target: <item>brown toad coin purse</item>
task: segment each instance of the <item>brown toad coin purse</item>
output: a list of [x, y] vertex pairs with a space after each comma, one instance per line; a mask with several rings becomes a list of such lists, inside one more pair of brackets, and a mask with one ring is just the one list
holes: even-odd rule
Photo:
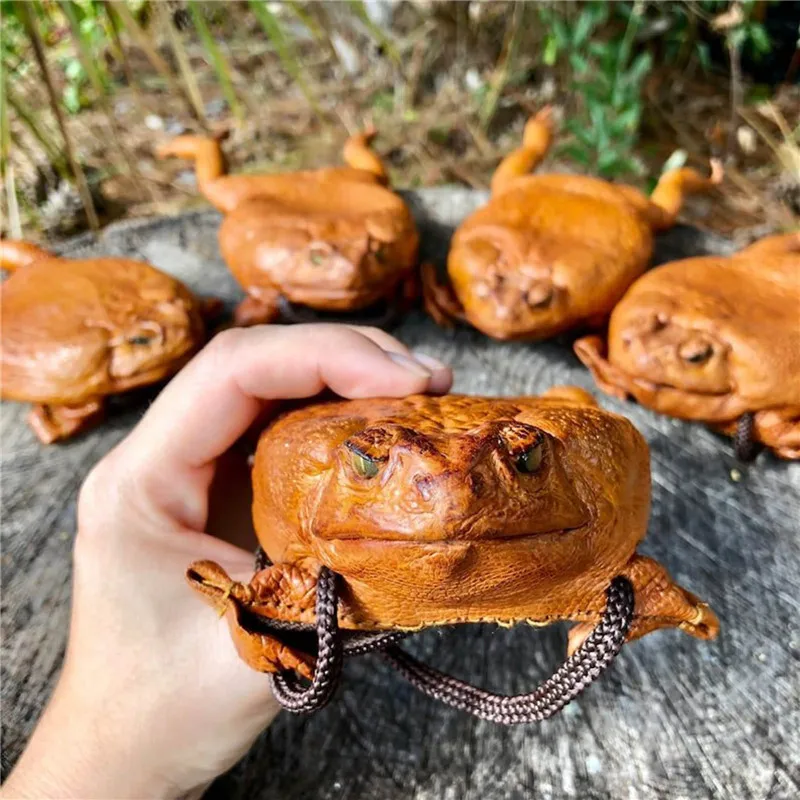
[[[189, 566], [188, 583], [225, 616], [240, 657], [256, 670], [269, 673], [278, 700], [291, 711], [311, 712], [327, 704], [335, 690], [344, 657], [376, 650], [419, 689], [448, 704], [505, 725], [545, 719], [560, 710], [607, 667], [625, 642], [664, 627], [677, 627], [698, 638], [714, 638], [719, 621], [706, 604], [673, 582], [660, 564], [635, 552], [647, 529], [650, 499], [649, 453], [645, 441], [628, 420], [598, 408], [591, 397], [580, 389], [561, 387], [538, 398], [418, 397], [314, 403], [277, 418], [260, 437], [253, 467], [254, 520], [262, 551], [259, 567], [249, 584], [233, 581], [220, 566], [206, 560]], [[486, 622], [540, 626], [562, 620], [575, 622], [569, 637], [570, 656], [554, 675], [531, 693], [511, 697], [496, 695], [440, 673], [409, 655], [397, 642], [428, 627]]]

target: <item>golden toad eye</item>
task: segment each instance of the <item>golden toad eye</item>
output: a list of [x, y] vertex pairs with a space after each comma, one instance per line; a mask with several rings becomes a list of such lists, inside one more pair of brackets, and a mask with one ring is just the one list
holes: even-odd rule
[[358, 475], [367, 479], [375, 477], [378, 473], [379, 469], [378, 463], [358, 453], [352, 452], [352, 463], [355, 470]]
[[320, 250], [311, 250], [309, 256], [311, 263], [317, 266], [321, 265], [325, 259], [325, 254]]
[[130, 337], [126, 340], [128, 344], [135, 345], [146, 345], [150, 343], [154, 337], [143, 335], [138, 335]]
[[539, 442], [527, 450], [518, 457], [515, 464], [516, 468], [520, 473], [529, 474], [536, 472], [539, 468], [542, 462], [543, 454], [543, 443]]
[[691, 340], [680, 347], [679, 352], [681, 358], [690, 363], [696, 365], [701, 364], [709, 360], [714, 352], [713, 346], [708, 342], [700, 340]]
[[379, 245], [374, 252], [374, 256], [377, 262], [383, 264], [387, 261], [387, 249], [385, 245]]

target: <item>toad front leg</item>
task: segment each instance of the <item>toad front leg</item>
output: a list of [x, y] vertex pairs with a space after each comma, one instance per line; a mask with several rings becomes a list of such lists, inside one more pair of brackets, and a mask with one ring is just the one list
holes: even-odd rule
[[286, 622], [314, 624], [317, 576], [295, 565], [270, 565], [257, 572], [248, 584], [233, 580], [219, 565], [209, 560], [192, 563], [186, 573], [188, 584], [196, 591], [226, 619], [236, 648], [241, 658], [256, 671], [272, 673], [293, 670], [303, 677], [310, 678], [313, 672], [314, 657], [310, 653], [283, 643], [277, 635]]
[[450, 287], [439, 283], [434, 264], [426, 263], [421, 266], [421, 279], [424, 308], [436, 323], [442, 327], [449, 328], [453, 327], [453, 321], [465, 321], [464, 310]]
[[800, 460], [800, 408], [791, 407], [780, 409], [768, 409], [744, 415], [736, 421], [717, 426], [722, 432], [733, 437], [737, 443], [737, 454], [742, 461], [752, 460], [757, 453], [759, 443], [774, 451], [778, 457], [789, 460]]
[[104, 408], [102, 399], [93, 399], [80, 406], [35, 405], [28, 416], [28, 423], [40, 441], [44, 444], [48, 444], [69, 438], [97, 423], [103, 416]]
[[256, 292], [252, 292], [236, 308], [234, 314], [234, 324], [238, 327], [247, 327], [262, 324], [269, 324], [278, 320], [281, 314], [280, 306], [281, 294], [274, 289], [260, 289]]
[[[650, 558], [635, 554], [619, 573], [632, 583], [635, 601], [633, 621], [627, 635], [629, 641], [643, 636], [657, 629], [675, 627], [697, 638], [704, 639], [713, 639], [718, 632], [719, 622], [714, 612], [694, 595], [674, 582], [662, 565]], [[592, 631], [596, 620], [576, 624], [568, 633], [568, 653], [573, 654]], [[604, 598], [598, 598], [597, 604], [599, 609], [604, 603]]]

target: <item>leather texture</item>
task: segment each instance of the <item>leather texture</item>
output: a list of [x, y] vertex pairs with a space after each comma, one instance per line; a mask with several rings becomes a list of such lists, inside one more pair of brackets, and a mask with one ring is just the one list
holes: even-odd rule
[[226, 216], [219, 230], [220, 250], [231, 271], [249, 296], [236, 313], [239, 325], [269, 322], [279, 318], [281, 298], [319, 310], [336, 311], [360, 310], [384, 299], [391, 301], [407, 294], [403, 284], [414, 282], [419, 238], [413, 218], [405, 202], [387, 187], [386, 169], [369, 146], [374, 130], [351, 137], [343, 148], [347, 166], [269, 175], [226, 175], [223, 157], [218, 140], [194, 136], [181, 136], [158, 149], [159, 156], [178, 156], [195, 159], [199, 187], [204, 196]]
[[611, 315], [607, 342], [596, 336], [579, 339], [574, 348], [603, 391], [623, 399], [630, 397], [659, 412], [684, 419], [706, 422], [731, 435], [741, 414], [754, 413], [754, 437], [786, 459], [800, 459], [800, 233], [766, 238], [728, 258], [716, 256], [686, 259], [666, 264], [645, 274], [630, 289]]
[[714, 164], [711, 178], [704, 178], [689, 168], [666, 172], [650, 199], [633, 187], [610, 183], [593, 177], [566, 175], [527, 175], [549, 149], [552, 133], [551, 112], [546, 108], [527, 123], [521, 147], [506, 157], [494, 174], [490, 203], [469, 216], [456, 231], [446, 264], [451, 287], [437, 286], [433, 269], [423, 271], [427, 309], [438, 323], [447, 324], [450, 318], [461, 319], [495, 339], [544, 339], [576, 327], [596, 327], [603, 324], [628, 287], [646, 269], [653, 251], [653, 232], [672, 226], [686, 194], [708, 189], [722, 179], [721, 166]]
[[204, 342], [202, 303], [182, 283], [143, 262], [120, 258], [77, 260], [59, 258], [29, 243], [0, 240], [0, 267], [14, 273], [0, 285], [2, 324], [0, 354], [1, 398], [37, 404], [29, 422], [44, 443], [72, 435], [102, 413], [102, 398], [159, 381], [177, 371]]
[[256, 669], [271, 671], [287, 668], [302, 655], [254, 636], [246, 615], [288, 622], [315, 623], [315, 578], [322, 564], [341, 576], [340, 627], [352, 630], [413, 630], [436, 625], [475, 622], [547, 624], [561, 619], [579, 622], [572, 639], [578, 642], [603, 612], [606, 588], [617, 574], [631, 578], [637, 597], [630, 639], [662, 627], [678, 627], [702, 639], [715, 636], [719, 623], [707, 605], [673, 583], [661, 565], [635, 552], [648, 524], [650, 496], [649, 450], [643, 438], [628, 420], [600, 409], [581, 388], [560, 387], [539, 398], [489, 398], [457, 396], [333, 402], [308, 405], [278, 418], [261, 436], [253, 464], [254, 519], [257, 535], [272, 565], [257, 573], [249, 584], [234, 581], [216, 564], [201, 561], [188, 568], [189, 583], [228, 616], [241, 654]]

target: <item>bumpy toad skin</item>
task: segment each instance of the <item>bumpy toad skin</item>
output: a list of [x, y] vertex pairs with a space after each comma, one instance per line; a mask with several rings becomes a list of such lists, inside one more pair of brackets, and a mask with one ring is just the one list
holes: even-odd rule
[[704, 421], [732, 434], [740, 415], [754, 412], [755, 438], [786, 459], [800, 459], [800, 233], [767, 238], [729, 258], [717, 257], [693, 258], [666, 264], [644, 275], [630, 289], [611, 315], [607, 345], [598, 337], [587, 337], [575, 343], [575, 350], [603, 390], [622, 399], [631, 397], [656, 411], [684, 419]]
[[104, 397], [159, 381], [175, 372], [203, 343], [202, 303], [178, 281], [145, 263], [119, 258], [76, 260], [59, 258], [25, 242], [0, 241], [0, 267], [13, 273], [0, 287], [2, 314], [0, 365], [2, 399], [35, 403], [29, 422], [40, 440], [45, 444], [74, 435], [102, 415]]
[[562, 387], [541, 398], [414, 397], [398, 400], [366, 400], [313, 405], [285, 414], [262, 434], [253, 466], [254, 520], [260, 542], [274, 565], [257, 573], [249, 585], [233, 581], [216, 565], [206, 561], [190, 565], [188, 582], [227, 615], [241, 655], [255, 668], [268, 671], [285, 668], [308, 674], [310, 660], [258, 632], [247, 616], [313, 623], [315, 575], [324, 564], [341, 576], [340, 626], [357, 630], [413, 629], [440, 624], [485, 621], [541, 624], [567, 619], [581, 623], [573, 630], [573, 650], [602, 613], [607, 585], [619, 573], [628, 576], [635, 586], [636, 602], [632, 638], [661, 627], [678, 627], [702, 639], [716, 635], [717, 619], [707, 606], [673, 583], [660, 565], [635, 551], [647, 528], [650, 492], [649, 453], [643, 438], [627, 420], [599, 409], [583, 390]]
[[237, 311], [237, 324], [245, 325], [273, 321], [279, 317], [281, 298], [319, 310], [348, 311], [363, 309], [384, 298], [390, 302], [412, 293], [406, 284], [414, 284], [419, 234], [405, 201], [386, 187], [388, 178], [383, 164], [368, 145], [375, 133], [374, 129], [350, 138], [343, 151], [348, 166], [273, 175], [225, 175], [222, 152], [218, 140], [194, 136], [181, 136], [157, 150], [160, 157], [175, 156], [195, 159], [199, 187], [204, 196], [226, 216], [219, 230], [220, 252], [248, 296]]
[[628, 287], [646, 268], [653, 250], [653, 232], [672, 226], [687, 193], [705, 190], [722, 179], [721, 167], [714, 161], [711, 179], [685, 168], [664, 174], [650, 199], [634, 188], [584, 176], [527, 174], [545, 154], [552, 138], [550, 109], [545, 109], [527, 123], [522, 147], [508, 156], [499, 166], [493, 178], [491, 202], [468, 217], [455, 233], [446, 266], [452, 288], [438, 285], [433, 266], [423, 268], [423, 282], [426, 307], [436, 321], [447, 326], [452, 319], [462, 319], [489, 336], [502, 340], [546, 338], [579, 326], [594, 326], [603, 322]]

